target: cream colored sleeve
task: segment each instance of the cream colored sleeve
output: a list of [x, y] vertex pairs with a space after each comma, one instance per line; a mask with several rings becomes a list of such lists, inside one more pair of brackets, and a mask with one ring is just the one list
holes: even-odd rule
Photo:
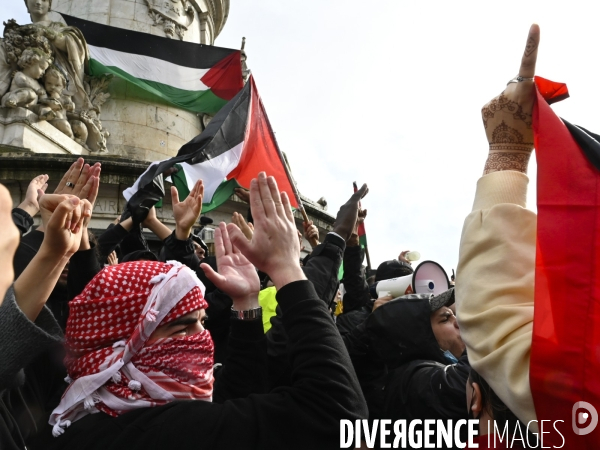
[[536, 214], [524, 208], [528, 181], [527, 175], [513, 171], [499, 171], [479, 178], [473, 210], [464, 223], [461, 240], [456, 286], [457, 314], [462, 337], [466, 345], [471, 366], [482, 376], [501, 399], [525, 424], [536, 417], [529, 381], [530, 357], [533, 323], [534, 277], [535, 270]]

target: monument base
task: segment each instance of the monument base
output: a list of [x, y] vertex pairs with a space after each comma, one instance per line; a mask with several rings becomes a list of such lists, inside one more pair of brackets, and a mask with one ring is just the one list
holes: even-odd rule
[[64, 134], [45, 120], [40, 121], [37, 115], [28, 109], [20, 108], [0, 108], [0, 145], [4, 145], [23, 148], [24, 152], [51, 154], [58, 154], [87, 155], [91, 153], [72, 139]]

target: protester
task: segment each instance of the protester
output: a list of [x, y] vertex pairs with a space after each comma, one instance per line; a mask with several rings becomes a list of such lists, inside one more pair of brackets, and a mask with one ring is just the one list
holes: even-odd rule
[[[195, 448], [200, 445], [210, 448], [334, 448], [339, 444], [339, 419], [361, 419], [367, 416], [366, 407], [347, 353], [330, 317], [324, 301], [318, 297], [299, 266], [299, 248], [293, 216], [287, 195], [279, 194], [275, 180], [262, 174], [250, 184], [255, 230], [250, 242], [235, 225], [220, 226], [215, 235], [219, 273], [204, 264], [204, 270], [213, 283], [231, 296], [234, 306], [230, 344], [243, 350], [232, 352], [220, 375], [227, 397], [220, 404], [203, 401], [181, 402], [177, 398], [189, 398], [194, 388], [185, 381], [157, 385], [152, 382], [151, 367], [136, 366], [140, 357], [146, 362], [158, 344], [153, 363], [170, 377], [176, 376], [168, 369], [179, 367], [188, 354], [165, 358], [160, 351], [162, 346], [187, 342], [203, 332], [199, 321], [202, 311], [172, 338], [149, 344], [149, 337], [164, 324], [175, 323], [191, 309], [202, 309], [203, 301], [194, 301], [189, 307], [177, 308], [200, 283], [188, 269], [169, 265], [157, 266], [145, 276], [138, 275], [133, 294], [121, 293], [127, 270], [161, 263], [128, 263], [104, 269], [74, 303], [74, 315], [70, 318], [66, 338], [70, 354], [69, 374], [74, 381], [52, 418], [57, 439], [49, 435], [45, 442], [36, 442], [31, 448], [57, 449], [82, 448], [97, 449]], [[258, 304], [259, 281], [253, 266], [269, 274], [278, 291], [277, 300], [283, 312], [283, 323], [288, 336], [289, 357], [294, 373], [292, 385], [263, 395], [249, 395], [249, 387], [261, 389], [256, 383], [243, 381], [259, 371], [263, 380], [266, 354], [253, 344], [252, 352], [241, 344], [245, 341], [261, 341], [264, 337]], [[126, 317], [143, 319], [113, 329], [101, 324], [103, 308], [121, 305], [127, 295], [135, 298]], [[88, 324], [95, 324], [96, 347], [84, 338]], [[96, 289], [103, 277], [114, 293]], [[101, 356], [107, 363], [93, 362], [92, 355]], [[125, 390], [107, 387], [112, 383], [124, 386]], [[170, 275], [155, 277], [155, 273], [164, 273], [169, 268]], [[101, 337], [111, 329], [112, 338]], [[179, 274], [189, 281], [180, 284]], [[204, 398], [210, 389], [204, 384]], [[87, 414], [99, 408], [103, 413]], [[77, 386], [90, 386], [81, 392]], [[118, 370], [122, 376], [113, 377]]]
[[[2, 360], [0, 375], [0, 390], [2, 394], [0, 404], [0, 449], [25, 449], [25, 443], [37, 433], [40, 417], [44, 412], [43, 388], [52, 384], [54, 369], [47, 366], [37, 379], [32, 380], [30, 371], [25, 370], [35, 363], [35, 358], [59, 343], [62, 335], [61, 330], [53, 315], [45, 305], [69, 258], [79, 248], [84, 220], [91, 216], [91, 203], [74, 196], [45, 194], [40, 198], [44, 231], [43, 239], [38, 251], [7, 293], [0, 310], [0, 353]], [[10, 255], [3, 254], [3, 258]]]
[[[340, 208], [336, 216], [332, 232], [328, 233], [323, 242], [313, 249], [308, 258], [305, 258], [302, 269], [306, 277], [313, 285], [318, 295], [325, 302], [326, 308], [330, 308], [337, 292], [339, 283], [338, 276], [346, 241], [350, 238], [357, 220], [360, 199], [369, 192], [366, 183]], [[292, 372], [289, 362], [289, 353], [282, 308], [276, 308], [276, 315], [271, 318], [271, 327], [267, 333], [269, 360], [269, 369], [270, 387], [287, 386], [291, 383]]]
[[[479, 179], [472, 212], [465, 220], [460, 245], [460, 257], [457, 272], [457, 313], [460, 319], [461, 333], [467, 347], [470, 363], [507, 407], [525, 424], [536, 418], [529, 380], [529, 364], [532, 338], [536, 224], [536, 214], [524, 208], [525, 204], [527, 181], [525, 174], [533, 146], [532, 114], [535, 97], [533, 79], [539, 41], [539, 26], [532, 25], [519, 72], [523, 80], [508, 85], [502, 94], [484, 106], [482, 113], [490, 147], [483, 176]], [[519, 142], [512, 142], [508, 145], [496, 131], [499, 127], [513, 129], [523, 137]], [[537, 433], [537, 423], [532, 421], [530, 429]]]

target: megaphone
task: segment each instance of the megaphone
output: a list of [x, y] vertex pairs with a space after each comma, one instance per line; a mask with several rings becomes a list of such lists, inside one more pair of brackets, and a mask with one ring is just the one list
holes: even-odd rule
[[376, 287], [376, 291], [379, 298], [390, 295], [394, 298], [414, 293], [421, 294], [431, 294], [438, 295], [444, 292], [450, 288], [449, 280], [447, 275], [443, 268], [437, 263], [433, 261], [423, 261], [415, 270], [413, 274], [405, 276], [379, 281]]

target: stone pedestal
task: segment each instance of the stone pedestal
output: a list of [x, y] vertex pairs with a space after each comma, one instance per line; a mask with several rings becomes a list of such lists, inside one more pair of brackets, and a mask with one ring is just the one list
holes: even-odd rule
[[30, 110], [23, 108], [0, 108], [0, 144], [15, 147], [22, 147], [24, 152], [82, 155], [87, 155], [89, 152], [72, 139], [68, 137], [46, 121], [38, 121], [38, 116]]

